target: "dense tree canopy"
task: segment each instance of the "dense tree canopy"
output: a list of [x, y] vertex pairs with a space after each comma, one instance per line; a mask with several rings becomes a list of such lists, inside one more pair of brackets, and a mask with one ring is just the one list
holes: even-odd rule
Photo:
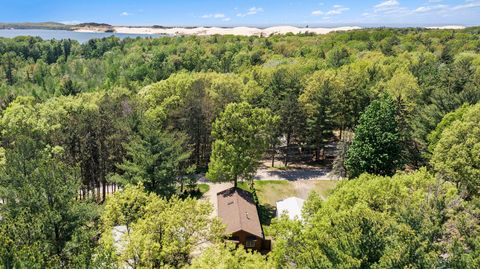
[[80, 180], [70, 168], [59, 160], [65, 151], [59, 147], [42, 149], [34, 140], [27, 138], [20, 138], [15, 146], [4, 151], [4, 160], [0, 168], [0, 184], [4, 190], [1, 194], [6, 203], [0, 207], [0, 256], [1, 266], [5, 268], [55, 268], [61, 265], [69, 267], [88, 267], [91, 262], [93, 250], [95, 243], [92, 239], [96, 232], [95, 223], [98, 213], [94, 205], [87, 202], [76, 202]]
[[212, 135], [216, 140], [214, 141], [211, 159], [207, 176], [211, 181], [233, 181], [236, 187], [238, 179], [252, 180], [257, 167], [258, 163], [268, 147], [272, 131], [275, 127], [276, 122], [276, 118], [271, 116], [268, 109], [264, 109], [254, 108], [246, 102], [228, 105], [213, 125]]
[[425, 169], [413, 174], [405, 174], [397, 175], [392, 178], [366, 175], [352, 181], [345, 182], [339, 186], [325, 202], [313, 195], [306, 203], [304, 210], [304, 222], [279, 219], [273, 226], [275, 245], [272, 255], [279, 268], [287, 267], [310, 268], [406, 268], [414, 267], [435, 268], [439, 267], [454, 268], [474, 268], [479, 265], [480, 257], [478, 250], [480, 242], [480, 225], [478, 221], [479, 213], [478, 205], [461, 199], [455, 187], [450, 184], [440, 184]]
[[187, 268], [196, 269], [244, 269], [268, 269], [273, 267], [273, 264], [265, 259], [265, 257], [258, 253], [247, 252], [243, 247], [237, 247], [228, 243], [227, 245], [216, 245], [209, 248], [200, 256], [194, 259], [193, 260], [191, 266]]
[[379, 100], [373, 101], [362, 115], [360, 119], [359, 124], [355, 130], [355, 138], [347, 154], [346, 166], [349, 177], [356, 177], [362, 173], [368, 173], [380, 175], [393, 175], [398, 167], [400, 169], [401, 159], [400, 129], [397, 120], [397, 107], [394, 102], [388, 95]]
[[[434, 149], [431, 162], [435, 170], [441, 178], [458, 183], [460, 188], [468, 193], [469, 196], [478, 195], [480, 191], [480, 104], [467, 108], [462, 108], [453, 114], [453, 116], [460, 114], [458, 119], [453, 121], [442, 133]], [[450, 113], [448, 120], [452, 117]]]
[[[366, 29], [326, 34], [274, 35], [268, 37], [214, 36], [184, 36], [126, 39], [111, 37], [81, 43], [71, 40], [43, 40], [37, 37], [0, 38], [0, 268], [114, 268], [128, 265], [139, 268], [165, 267], [234, 268], [240, 264], [254, 268], [404, 268], [479, 268], [479, 169], [480, 27], [460, 30], [394, 29]], [[211, 215], [209, 204], [192, 198], [191, 186], [204, 174], [216, 181], [233, 181], [252, 178], [261, 159], [268, 157], [286, 166], [292, 163], [312, 163], [334, 167], [339, 174], [360, 178], [340, 183], [326, 201], [314, 195], [306, 202], [303, 222], [277, 218], [268, 233], [274, 236], [273, 252], [266, 257], [224, 244], [222, 226]], [[125, 226], [126, 233], [116, 242], [113, 233]], [[384, 177], [362, 173], [393, 176]]]
[[[101, 245], [98, 252], [99, 257], [96, 263], [115, 267], [127, 264], [133, 268], [177, 268], [187, 265], [191, 259], [191, 254], [193, 250], [208, 242], [218, 242], [223, 234], [224, 230], [223, 225], [216, 219], [210, 219], [211, 205], [204, 201], [200, 201], [190, 198], [182, 200], [177, 197], [166, 200], [152, 194], [145, 194], [142, 187], [129, 187], [115, 194], [112, 198], [107, 200], [106, 209], [102, 217], [104, 232]], [[128, 227], [126, 233], [122, 234], [119, 242], [113, 243], [112, 230], [114, 225], [124, 225]], [[122, 250], [119, 258], [114, 254]], [[112, 252], [107, 256], [108, 251]]]

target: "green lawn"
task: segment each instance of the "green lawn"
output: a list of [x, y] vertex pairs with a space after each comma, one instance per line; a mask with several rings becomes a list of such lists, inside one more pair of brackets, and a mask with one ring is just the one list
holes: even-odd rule
[[208, 192], [210, 188], [211, 187], [207, 184], [201, 183], [202, 184], [198, 184], [192, 187], [188, 186], [187, 185], [183, 191], [184, 192], [180, 192], [180, 189], [177, 190], [180, 194], [181, 197], [191, 197], [200, 198], [204, 196], [206, 192]]
[[[270, 225], [272, 218], [274, 218], [276, 214], [276, 202], [293, 196], [306, 199], [311, 192], [314, 191], [325, 199], [339, 181], [297, 181], [275, 180], [270, 181], [266, 180], [264, 181], [255, 181], [255, 187], [259, 203], [258, 207], [261, 222], [264, 227]], [[239, 182], [238, 187], [251, 192], [249, 185], [244, 182]]]
[[[329, 195], [328, 194], [335, 186], [339, 181], [301, 181], [293, 181], [274, 180], [270, 181], [255, 181], [255, 187], [260, 204], [268, 204], [275, 207], [277, 201], [294, 196], [306, 199], [311, 191], [314, 191], [325, 198]], [[240, 188], [250, 191], [248, 184], [244, 182], [239, 183]]]
[[202, 184], [198, 184], [197, 186], [199, 190], [202, 195], [209, 191], [210, 187], [208, 184], [200, 183]]

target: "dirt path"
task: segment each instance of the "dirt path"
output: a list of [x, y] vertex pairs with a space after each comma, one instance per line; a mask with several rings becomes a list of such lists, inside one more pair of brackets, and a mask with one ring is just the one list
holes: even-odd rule
[[218, 206], [217, 201], [217, 193], [218, 193], [229, 188], [233, 187], [233, 183], [208, 183], [208, 184], [210, 188], [204, 195], [202, 199], [208, 200], [213, 206], [212, 214], [212, 218], [217, 216], [217, 210]]
[[332, 175], [330, 170], [325, 168], [321, 168], [311, 167], [306, 168], [282, 170], [278, 170], [267, 168], [261, 167], [257, 172], [255, 179], [258, 180], [286, 180], [290, 181], [309, 180], [329, 180], [336, 179], [334, 175]]

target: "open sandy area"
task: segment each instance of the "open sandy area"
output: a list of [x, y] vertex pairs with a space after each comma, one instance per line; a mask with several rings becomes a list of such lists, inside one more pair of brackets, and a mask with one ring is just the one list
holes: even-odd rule
[[[131, 34], [152, 34], [175, 35], [228, 35], [251, 36], [268, 36], [274, 34], [283, 34], [292, 33], [296, 34], [310, 32], [308, 33], [323, 34], [338, 31], [346, 31], [360, 29], [360, 27], [349, 27], [327, 28], [301, 28], [290, 26], [277, 26], [263, 29], [259, 28], [247, 27], [222, 28], [218, 27], [206, 27], [184, 28], [164, 28], [142, 27], [114, 26], [110, 29], [116, 33]], [[105, 32], [105, 28], [99, 27], [100, 28], [90, 27], [85, 27], [76, 29], [77, 32]]]

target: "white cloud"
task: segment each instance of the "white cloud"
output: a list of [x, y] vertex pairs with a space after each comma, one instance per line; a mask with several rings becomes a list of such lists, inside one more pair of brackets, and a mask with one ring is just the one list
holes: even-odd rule
[[380, 3], [374, 6], [375, 9], [380, 10], [390, 9], [396, 7], [400, 5], [400, 3], [396, 0], [387, 0], [385, 1]]
[[396, 0], [387, 0], [378, 4], [373, 7], [373, 12], [379, 14], [389, 14], [400, 15], [404, 15], [409, 12], [409, 9], [405, 8], [406, 7], [401, 6], [400, 2]]
[[333, 9], [330, 10], [325, 14], [330, 15], [338, 15], [343, 13], [344, 12], [349, 10], [349, 8], [345, 7], [344, 7], [341, 5], [335, 5], [334, 4]]
[[131, 14], [125, 11], [120, 14], [122, 16], [130, 16]]
[[257, 14], [258, 13], [260, 13], [264, 11], [263, 8], [259, 7], [252, 7], [248, 9], [246, 13], [238, 13], [237, 16], [240, 17], [244, 17]]
[[480, 1], [470, 0], [466, 0], [464, 4], [455, 6], [451, 9], [454, 10], [459, 10], [472, 8], [476, 8], [480, 7]]
[[436, 5], [434, 6], [423, 6], [419, 7], [412, 11], [414, 13], [426, 13], [436, 11], [440, 11], [445, 10], [449, 7], [446, 5]]
[[383, 0], [374, 6], [370, 10], [366, 10], [362, 15], [362, 17], [371, 19], [376, 18], [380, 18], [389, 19], [395, 17], [412, 17], [412, 21], [414, 16], [424, 16], [428, 14], [429, 17], [438, 16], [442, 16], [444, 17], [449, 15], [458, 14], [462, 10], [471, 10], [475, 8], [480, 8], [480, 0], [466, 0], [461, 4], [454, 6], [449, 5], [442, 0], [424, 0], [422, 4], [416, 7], [410, 8], [402, 5], [399, 0]]
[[[335, 15], [339, 15], [345, 12], [346, 11], [350, 10], [350, 8], [342, 6], [343, 5], [333, 5], [331, 9], [325, 12], [324, 12], [320, 10], [316, 10], [311, 13], [314, 16], [320, 16], [325, 15], [331, 17], [329, 16]], [[326, 18], [325, 16], [324, 19]]]
[[201, 18], [206, 19], [221, 19], [223, 21], [230, 21], [231, 19], [231, 18], [227, 16], [223, 13], [214, 13], [210, 14], [206, 14], [201, 16]]
[[217, 19], [225, 19], [226, 17], [226, 15], [222, 13], [217, 13], [213, 14], [206, 14], [201, 17], [201, 18], [208, 19], [212, 19], [210, 18]]

